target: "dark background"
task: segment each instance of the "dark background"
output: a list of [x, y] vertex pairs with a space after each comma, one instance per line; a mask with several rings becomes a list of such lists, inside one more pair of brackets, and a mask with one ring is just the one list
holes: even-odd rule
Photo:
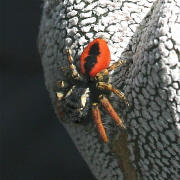
[[71, 140], [57, 119], [52, 108], [48, 94], [44, 84], [43, 74], [40, 59], [37, 50], [37, 38], [42, 8], [42, 0], [33, 0], [29, 1], [21, 0], [17, 1], [9, 0], [0, 0], [0, 100], [0, 174], [0, 180], [86, 180], [90, 180], [94, 179], [88, 169], [87, 166], [76, 149]]

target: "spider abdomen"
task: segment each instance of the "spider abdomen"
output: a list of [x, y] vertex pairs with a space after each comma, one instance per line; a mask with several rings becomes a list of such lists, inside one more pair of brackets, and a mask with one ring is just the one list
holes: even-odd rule
[[110, 52], [107, 43], [104, 39], [98, 38], [96, 38], [96, 39], [89, 43], [84, 50], [81, 55], [80, 60], [81, 72], [85, 75], [87, 75], [91, 77], [95, 77], [97, 73], [103, 70], [104, 69], [108, 68], [110, 63]]

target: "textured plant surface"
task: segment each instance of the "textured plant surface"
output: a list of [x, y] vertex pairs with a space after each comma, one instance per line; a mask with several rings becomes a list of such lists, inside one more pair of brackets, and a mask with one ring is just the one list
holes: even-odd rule
[[[180, 179], [180, 32], [180, 1], [178, 0], [75, 0], [45, 0], [39, 36], [39, 49], [42, 59], [44, 70], [46, 85], [49, 91], [53, 104], [55, 103], [56, 99], [55, 85], [57, 80], [67, 80], [61, 67], [68, 67], [65, 49], [70, 46], [77, 65], [78, 64], [80, 55], [84, 47], [94, 38], [103, 36], [107, 39], [111, 54], [111, 64], [119, 59], [126, 59], [128, 63], [111, 74], [110, 82], [125, 93], [130, 104], [130, 108], [125, 107], [119, 99], [114, 96], [110, 97], [111, 102], [122, 118], [127, 128], [127, 131], [123, 131], [114, 124], [105, 111], [102, 118], [110, 141], [109, 144], [105, 144], [100, 140], [95, 127], [93, 121], [76, 124], [71, 122], [74, 117], [69, 113], [65, 124], [61, 121], [67, 130], [96, 178], [102, 180], [165, 180], [167, 179], [176, 180]], [[73, 93], [74, 101], [77, 105], [82, 94], [82, 88], [76, 87]], [[86, 110], [90, 108], [87, 101]]]

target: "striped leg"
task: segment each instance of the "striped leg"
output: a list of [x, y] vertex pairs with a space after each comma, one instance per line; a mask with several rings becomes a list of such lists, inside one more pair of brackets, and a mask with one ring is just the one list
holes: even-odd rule
[[126, 62], [125, 60], [119, 60], [119, 61], [113, 64], [109, 67], [108, 68], [103, 70], [96, 74], [95, 79], [98, 81], [103, 81], [104, 77], [107, 76], [108, 76], [109, 72], [115, 69], [123, 64], [127, 63]]
[[72, 75], [73, 78], [77, 80], [81, 79], [80, 78], [80, 75], [77, 70], [75, 65], [73, 63], [73, 59], [72, 54], [70, 49], [66, 49], [67, 58], [69, 63], [69, 67], [71, 71]]
[[129, 106], [129, 104], [124, 93], [115, 88], [109, 83], [102, 82], [98, 82], [96, 85], [99, 89], [103, 90], [107, 90], [112, 92], [121, 98], [126, 104], [127, 105]]

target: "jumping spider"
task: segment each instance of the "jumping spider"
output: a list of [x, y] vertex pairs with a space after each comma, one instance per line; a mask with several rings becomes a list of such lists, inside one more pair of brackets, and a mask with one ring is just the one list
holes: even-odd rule
[[[108, 138], [104, 127], [101, 119], [101, 115], [99, 107], [100, 103], [109, 114], [119, 127], [126, 129], [121, 119], [117, 113], [112, 106], [110, 102], [107, 97], [111, 91], [118, 96], [124, 101], [127, 106], [129, 106], [128, 102], [124, 94], [117, 89], [113, 87], [109, 82], [108, 84], [109, 76], [109, 72], [115, 69], [121, 65], [126, 62], [124, 60], [120, 60], [109, 67], [110, 61], [110, 52], [107, 43], [104, 39], [100, 38], [96, 38], [91, 42], [87, 46], [82, 53], [80, 59], [80, 65], [81, 75], [77, 70], [76, 66], [73, 64], [73, 60], [70, 49], [66, 50], [67, 55], [67, 59], [69, 63], [69, 68], [71, 72], [67, 82], [71, 82], [72, 86], [67, 88], [71, 89], [64, 95], [63, 93], [57, 92], [58, 101], [62, 101], [64, 99], [73, 91], [75, 85], [80, 82], [84, 84], [88, 88], [89, 88], [92, 113], [93, 118], [101, 138], [104, 142], [108, 142]], [[59, 85], [61, 88], [65, 87], [63, 80]], [[85, 103], [81, 106], [85, 107]], [[61, 115], [64, 113], [62, 112], [59, 114]]]

